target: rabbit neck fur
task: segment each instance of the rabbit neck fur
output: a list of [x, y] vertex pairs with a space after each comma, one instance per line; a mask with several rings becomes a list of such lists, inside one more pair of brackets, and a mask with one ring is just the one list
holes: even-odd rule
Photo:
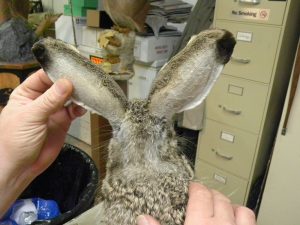
[[114, 135], [110, 142], [109, 153], [109, 162], [107, 166], [107, 170], [115, 175], [119, 174], [129, 180], [132, 174], [134, 180], [137, 173], [141, 173], [147, 176], [142, 169], [145, 169], [151, 176], [151, 173], [180, 173], [179, 169], [184, 169], [183, 173], [190, 170], [189, 164], [182, 163], [183, 157], [178, 155], [177, 142], [176, 135], [171, 122], [163, 118], [161, 118], [151, 115], [147, 107], [147, 101], [140, 100], [136, 100], [129, 103], [124, 119], [120, 127], [114, 131]]
[[123, 122], [119, 130], [114, 131], [114, 135], [110, 142], [106, 176], [102, 186], [102, 199], [104, 203], [106, 214], [102, 224], [108, 224], [111, 217], [119, 224], [136, 224], [135, 218], [140, 214], [150, 214], [161, 220], [163, 224], [183, 224], [185, 212], [185, 205], [187, 201], [188, 185], [193, 176], [193, 172], [188, 162], [183, 155], [178, 154], [178, 149], [176, 135], [171, 122], [161, 118], [149, 114], [147, 107], [147, 101], [137, 100], [130, 103]]

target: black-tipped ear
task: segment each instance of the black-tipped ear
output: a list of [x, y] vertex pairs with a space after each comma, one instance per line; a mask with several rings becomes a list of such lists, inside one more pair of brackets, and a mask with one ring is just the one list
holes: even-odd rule
[[227, 32], [229, 31], [224, 30], [225, 33], [221, 39], [217, 41], [217, 48], [219, 56], [219, 57], [225, 65], [228, 61], [229, 61], [233, 51], [234, 47], [236, 43], [236, 41], [232, 34], [233, 33]]
[[[113, 127], [118, 127], [124, 118], [127, 105], [128, 104], [126, 96], [118, 84], [113, 80], [112, 76], [106, 74], [104, 70], [93, 64], [87, 59], [77, 52], [77, 50], [71, 45], [58, 40], [46, 38], [38, 42], [34, 45], [33, 50], [40, 64], [53, 82], [61, 78], [67, 79], [71, 81], [74, 87], [72, 95], [72, 100], [83, 107], [108, 119], [110, 123]], [[43, 59], [47, 56], [46, 60]]]
[[[233, 39], [232, 35], [227, 35], [227, 31], [215, 29], [217, 30], [207, 30], [191, 38], [186, 47], [174, 57], [161, 69], [153, 85], [148, 98], [149, 102], [148, 106], [151, 113], [157, 116], [171, 119], [174, 113], [180, 112], [186, 110], [191, 109], [201, 104], [208, 94], [219, 76], [224, 66], [227, 61], [226, 57], [230, 57], [235, 43], [232, 41]], [[220, 51], [224, 55], [220, 56]]]

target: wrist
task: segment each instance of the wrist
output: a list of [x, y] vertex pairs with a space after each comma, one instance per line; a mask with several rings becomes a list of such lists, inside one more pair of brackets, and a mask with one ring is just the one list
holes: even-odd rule
[[[3, 218], [2, 217], [13, 203], [30, 183], [31, 183], [34, 178], [33, 174], [29, 174], [26, 170], [21, 171], [17, 169], [17, 167], [7, 162], [7, 158], [6, 160], [5, 157], [1, 157], [0, 160], [0, 200], [1, 198], [0, 205], [0, 218]], [[1, 149], [0, 150], [0, 152], [4, 152]]]
[[33, 180], [29, 177], [22, 175], [17, 177], [13, 177], [16, 175], [9, 177], [5, 174], [1, 173], [1, 175], [5, 175], [0, 179], [0, 200], [1, 198], [0, 205], [0, 219], [5, 214], [10, 207], [17, 199], [25, 189], [32, 181]]

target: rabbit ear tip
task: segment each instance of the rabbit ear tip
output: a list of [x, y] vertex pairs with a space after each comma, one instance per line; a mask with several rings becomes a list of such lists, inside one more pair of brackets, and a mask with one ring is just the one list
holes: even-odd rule
[[217, 42], [217, 48], [219, 56], [221, 59], [223, 64], [225, 64], [229, 61], [236, 43], [235, 37], [234, 39], [233, 34], [226, 30], [224, 30], [224, 34], [221, 39], [220, 38]]

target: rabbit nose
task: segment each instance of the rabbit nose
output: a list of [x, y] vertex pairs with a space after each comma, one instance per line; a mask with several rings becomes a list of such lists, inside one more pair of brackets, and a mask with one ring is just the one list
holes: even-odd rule
[[217, 42], [217, 49], [219, 57], [220, 57], [221, 63], [225, 64], [229, 61], [233, 51], [234, 47], [236, 43], [236, 41], [232, 34], [228, 31], [224, 30], [225, 33], [224, 34]]

